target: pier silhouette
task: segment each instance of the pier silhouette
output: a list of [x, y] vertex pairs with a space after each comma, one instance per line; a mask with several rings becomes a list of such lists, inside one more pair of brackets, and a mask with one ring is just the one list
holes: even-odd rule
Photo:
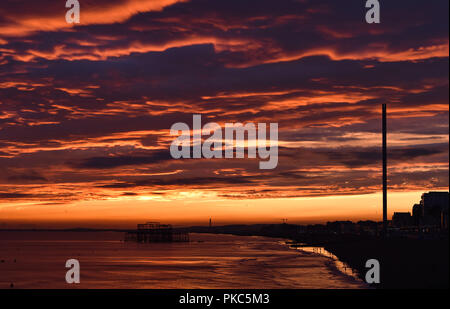
[[189, 242], [189, 235], [186, 231], [175, 229], [169, 224], [161, 224], [158, 222], [148, 222], [146, 223], [137, 225], [137, 229], [133, 231], [128, 231], [125, 236], [125, 241], [135, 241], [141, 243], [168, 242]]

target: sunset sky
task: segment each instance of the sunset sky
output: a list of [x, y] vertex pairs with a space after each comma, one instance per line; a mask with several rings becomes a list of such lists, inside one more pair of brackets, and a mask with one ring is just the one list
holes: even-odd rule
[[[206, 0], [81, 0], [81, 24], [66, 24], [65, 1], [44, 0], [36, 1], [1, 0], [0, 5], [0, 227], [128, 227], [140, 222], [156, 220], [179, 225], [206, 224], [211, 216], [215, 224], [240, 223], [279, 223], [286, 217], [292, 223], [307, 223], [341, 219], [381, 219], [381, 104], [386, 102], [388, 111], [389, 211], [409, 211], [423, 191], [449, 190], [449, 56], [448, 1], [381, 1], [381, 24], [365, 23], [365, 1], [305, 0], [280, 1]], [[171, 140], [170, 127], [178, 121], [192, 126], [192, 114], [202, 114], [202, 122], [279, 123], [279, 165], [273, 170], [259, 170], [259, 159], [172, 159], [169, 150]]]

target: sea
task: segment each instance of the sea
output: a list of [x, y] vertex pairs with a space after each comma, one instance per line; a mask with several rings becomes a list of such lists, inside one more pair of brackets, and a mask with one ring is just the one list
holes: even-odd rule
[[[356, 272], [332, 254], [319, 247], [291, 248], [285, 240], [255, 236], [240, 236], [217, 234], [190, 234], [190, 242], [178, 243], [156, 243], [144, 244], [124, 241], [124, 233], [112, 232], [0, 231], [0, 289], [7, 289], [146, 289], [306, 289], [361, 289], [369, 287], [359, 279]], [[80, 283], [66, 283], [66, 262], [69, 258], [78, 260], [80, 268]]]

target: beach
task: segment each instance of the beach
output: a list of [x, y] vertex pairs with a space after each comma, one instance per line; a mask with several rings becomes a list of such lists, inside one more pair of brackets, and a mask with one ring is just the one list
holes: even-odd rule
[[[350, 272], [346, 273], [340, 262], [319, 252], [292, 249], [281, 239], [256, 236], [244, 236], [190, 233], [191, 241], [186, 243], [161, 243], [141, 244], [123, 241], [124, 234], [119, 232], [97, 232], [1, 231], [0, 236], [0, 288], [29, 289], [62, 288], [139, 288], [151, 289], [176, 288], [190, 289], [215, 288], [294, 289], [336, 288], [340, 289], [357, 288], [366, 288], [368, 286]], [[66, 284], [65, 279], [66, 269], [65, 264], [67, 259], [77, 259], [80, 264], [80, 284]]]

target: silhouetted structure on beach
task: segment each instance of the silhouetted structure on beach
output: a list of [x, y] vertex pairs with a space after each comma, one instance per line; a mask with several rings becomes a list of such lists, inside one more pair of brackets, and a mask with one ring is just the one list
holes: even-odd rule
[[412, 208], [412, 215], [408, 212], [394, 212], [389, 230], [389, 234], [392, 236], [422, 237], [432, 238], [441, 237], [445, 234], [448, 234], [448, 212], [449, 192], [441, 192], [434, 191], [422, 194], [420, 203], [414, 204]]
[[420, 203], [414, 205], [412, 210], [413, 214], [412, 219], [414, 225], [424, 227], [438, 227], [441, 229], [448, 229], [449, 192], [430, 191], [432, 192], [424, 193], [422, 194]]
[[407, 227], [412, 225], [413, 223], [412, 217], [410, 213], [408, 212], [394, 212], [392, 219], [392, 225], [398, 227]]
[[367, 220], [363, 221], [358, 221], [357, 224], [357, 230], [361, 236], [362, 235], [374, 236], [378, 235], [379, 228], [379, 224], [377, 222], [370, 220]]
[[161, 224], [158, 222], [147, 222], [146, 224], [137, 224], [137, 230], [127, 232], [125, 236], [125, 241], [134, 241], [142, 243], [163, 242], [189, 242], [189, 234], [185, 231], [173, 229], [173, 227], [169, 224]]
[[357, 229], [355, 224], [353, 222], [349, 221], [335, 221], [333, 222], [327, 222], [326, 226], [329, 231], [339, 234], [344, 234], [355, 233]]

